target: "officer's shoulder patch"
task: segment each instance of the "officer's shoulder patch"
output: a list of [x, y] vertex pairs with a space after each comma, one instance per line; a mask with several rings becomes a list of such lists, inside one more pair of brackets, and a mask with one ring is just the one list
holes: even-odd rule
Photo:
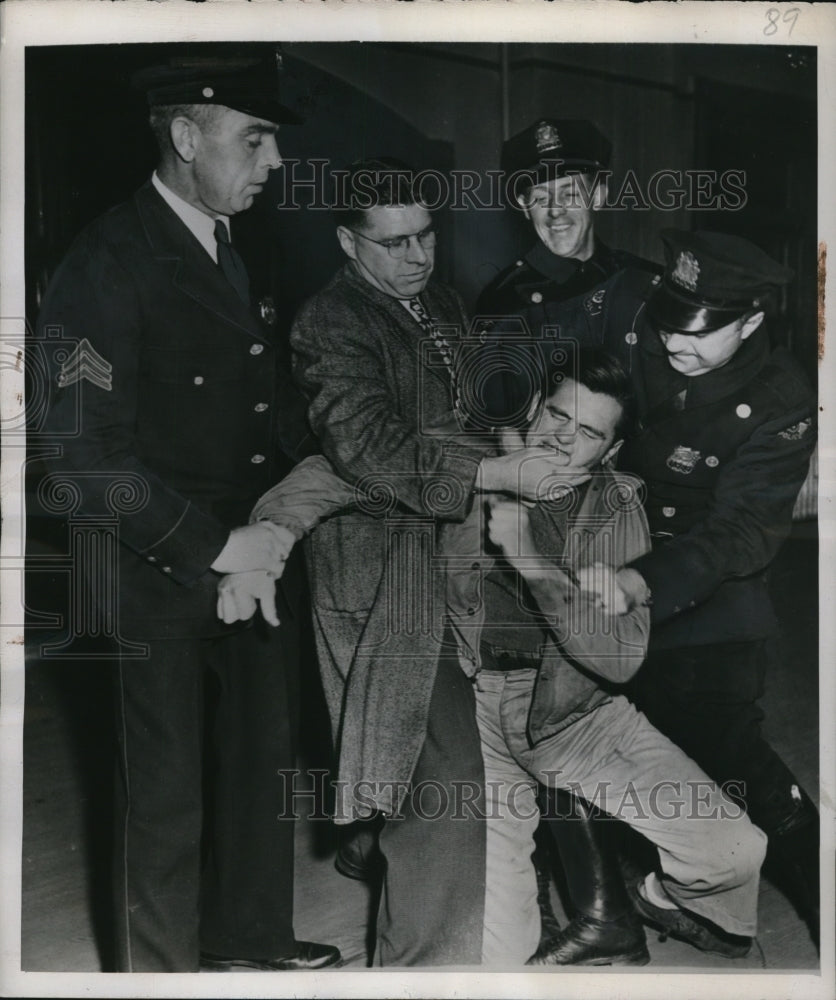
[[778, 432], [778, 436], [784, 439], [794, 441], [799, 440], [804, 437], [809, 430], [812, 424], [812, 418], [806, 418]]

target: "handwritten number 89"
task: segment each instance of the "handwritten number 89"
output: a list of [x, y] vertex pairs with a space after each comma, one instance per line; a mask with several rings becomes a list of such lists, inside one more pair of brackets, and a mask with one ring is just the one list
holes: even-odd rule
[[788, 32], [788, 36], [791, 35], [800, 12], [800, 8], [792, 8], [788, 10], [781, 16], [781, 11], [775, 8], [771, 8], [766, 11], [767, 24], [763, 30], [764, 35], [769, 36], [776, 34], [780, 22], [791, 23]]

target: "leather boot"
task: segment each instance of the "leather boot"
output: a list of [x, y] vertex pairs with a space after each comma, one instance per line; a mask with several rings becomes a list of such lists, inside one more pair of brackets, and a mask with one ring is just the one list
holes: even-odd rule
[[767, 854], [764, 871], [793, 904], [801, 917], [807, 925], [816, 948], [820, 949], [820, 843], [818, 810], [803, 790], [797, 786], [793, 786], [798, 793], [797, 806], [776, 829], [766, 830], [768, 837]]
[[561, 929], [559, 921], [554, 912], [551, 899], [551, 889], [552, 877], [548, 843], [545, 838], [540, 838], [537, 843], [532, 859], [534, 865], [537, 882], [537, 900], [541, 923], [541, 933], [537, 951], [546, 950], [557, 937]]
[[585, 801], [566, 792], [550, 790], [547, 814], [544, 819], [557, 844], [566, 878], [570, 898], [576, 913], [572, 920], [547, 947], [538, 949], [528, 964], [547, 965], [600, 965], [619, 964], [642, 965], [649, 961], [644, 929], [627, 893], [619, 865], [614, 838], [615, 822], [603, 817]]

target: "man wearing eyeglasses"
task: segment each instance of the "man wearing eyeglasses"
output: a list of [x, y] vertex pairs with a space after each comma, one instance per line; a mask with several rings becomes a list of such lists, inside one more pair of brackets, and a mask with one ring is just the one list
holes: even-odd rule
[[309, 418], [322, 450], [340, 477], [380, 501], [329, 519], [312, 535], [309, 561], [314, 622], [321, 671], [339, 758], [338, 822], [385, 815], [378, 844], [385, 863], [374, 960], [377, 965], [480, 964], [486, 855], [484, 824], [473, 819], [483, 797], [483, 769], [471, 682], [455, 663], [439, 663], [444, 598], [444, 573], [430, 570], [437, 521], [463, 521], [484, 489], [534, 499], [543, 479], [560, 472], [565, 463], [549, 448], [522, 448], [512, 454], [487, 458], [479, 444], [461, 442], [456, 417], [456, 352], [466, 320], [458, 294], [432, 280], [436, 239], [429, 210], [421, 203], [408, 166], [393, 160], [366, 160], [351, 167], [336, 211], [337, 237], [348, 261], [327, 286], [301, 307], [291, 332], [295, 375], [310, 399]]

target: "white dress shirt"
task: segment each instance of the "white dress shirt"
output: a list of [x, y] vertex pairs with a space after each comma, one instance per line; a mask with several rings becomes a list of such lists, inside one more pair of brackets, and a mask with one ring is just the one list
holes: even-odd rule
[[155, 171], [152, 176], [152, 184], [166, 202], [200, 243], [217, 265], [217, 243], [214, 232], [216, 219], [221, 219], [230, 232], [229, 218], [223, 215], [213, 216], [208, 215], [184, 200], [162, 182]]

